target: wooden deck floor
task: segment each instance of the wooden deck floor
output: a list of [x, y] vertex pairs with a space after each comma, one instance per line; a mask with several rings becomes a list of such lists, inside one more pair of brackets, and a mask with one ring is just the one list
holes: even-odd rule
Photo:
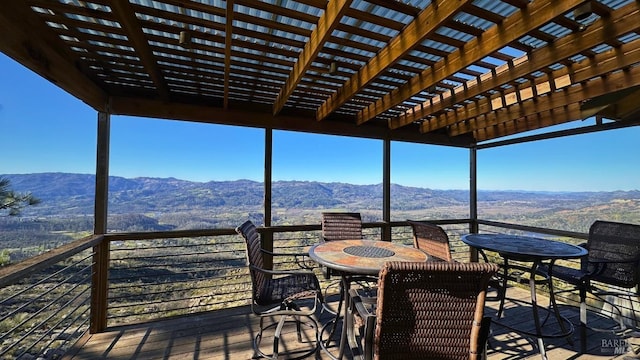
[[[145, 359], [249, 359], [253, 357], [252, 340], [256, 335], [257, 318], [252, 315], [248, 307], [243, 307], [139, 325], [114, 328], [106, 332], [87, 336], [65, 359], [70, 360], [117, 359], [140, 360]], [[545, 345], [549, 359], [639, 359], [634, 352], [640, 348], [640, 339], [627, 334], [624, 338], [605, 333], [589, 331], [588, 350], [586, 354], [578, 354], [579, 338], [576, 331], [573, 336], [574, 344], [570, 345], [566, 338], [554, 339], [546, 339]], [[489, 360], [540, 359], [536, 339], [529, 339], [498, 324], [493, 324], [488, 353]], [[505, 324], [534, 327], [530, 309], [517, 302], [508, 302], [503, 320]], [[570, 306], [561, 306], [562, 312], [573, 324], [579, 324], [578, 309]], [[528, 299], [528, 291], [511, 287], [508, 297], [516, 299]], [[498, 302], [487, 301], [487, 312], [495, 312]], [[309, 358], [330, 359], [328, 355], [320, 351]], [[616, 355], [616, 347], [625, 346], [628, 352]], [[324, 313], [320, 318], [321, 322], [327, 321], [331, 315]], [[599, 326], [613, 324], [606, 320], [599, 320]]]

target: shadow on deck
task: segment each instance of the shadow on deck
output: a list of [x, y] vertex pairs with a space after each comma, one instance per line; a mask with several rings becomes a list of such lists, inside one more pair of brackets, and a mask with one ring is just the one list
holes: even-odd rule
[[[103, 333], [86, 336], [65, 358], [66, 360], [121, 359], [137, 360], [148, 359], [250, 359], [253, 355], [252, 342], [258, 327], [258, 318], [252, 315], [249, 306], [200, 314], [144, 324], [112, 328]], [[577, 307], [561, 305], [561, 313], [577, 328], [572, 337], [573, 345], [565, 338], [545, 339], [548, 359], [640, 359], [634, 352], [640, 350], [640, 334], [629, 334], [618, 336], [605, 332], [588, 331], [588, 351], [584, 354], [578, 354], [580, 347], [578, 332], [579, 316]], [[511, 330], [507, 327], [494, 323], [492, 327], [492, 336], [489, 341], [488, 359], [492, 360], [507, 359], [540, 359], [536, 338], [529, 338]], [[528, 291], [510, 287], [509, 297], [516, 300], [508, 302], [501, 323], [508, 326], [513, 326], [533, 328], [534, 324], [530, 310], [517, 299], [528, 299]], [[613, 321], [606, 319], [595, 319], [589, 317], [590, 324], [596, 324], [600, 327], [610, 327], [616, 325]], [[494, 314], [499, 303], [494, 301], [487, 301], [487, 314]], [[558, 326], [556, 322], [548, 322], [544, 329], [554, 331]], [[316, 359], [331, 359], [320, 350], [315, 356]], [[320, 317], [321, 322], [327, 321], [331, 316], [324, 312]], [[287, 342], [285, 337], [285, 344], [298, 344], [294, 341]], [[308, 340], [314, 336], [308, 333]]]

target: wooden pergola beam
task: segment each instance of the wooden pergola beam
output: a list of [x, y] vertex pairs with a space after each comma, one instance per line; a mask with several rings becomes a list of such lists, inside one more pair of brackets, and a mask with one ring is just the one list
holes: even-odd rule
[[[226, 111], [220, 107], [178, 103], [168, 103], [157, 99], [122, 97], [112, 97], [110, 103], [112, 115], [121, 115], [147, 117], [162, 119], [180, 119], [184, 121], [188, 121], [226, 125], [284, 130], [375, 139], [389, 139], [393, 141], [403, 141], [416, 143], [435, 144], [459, 147], [468, 147], [474, 140], [469, 136], [450, 138], [445, 134], [421, 134], [415, 129], [403, 129], [392, 131], [386, 126], [358, 126], [352, 122], [336, 121], [314, 121], [305, 116], [286, 115], [282, 114], [275, 116], [255, 108], [249, 104], [245, 106], [236, 104]], [[239, 109], [255, 109], [255, 111], [243, 110]]]
[[531, 130], [535, 130], [541, 126], [552, 126], [576, 120], [581, 119], [581, 113], [579, 104], [575, 103], [564, 107], [533, 114], [520, 118], [514, 119], [488, 127], [476, 130], [473, 134], [478, 142], [505, 136], [512, 135]]
[[426, 89], [499, 50], [521, 37], [569, 11], [584, 2], [583, 0], [568, 0], [559, 2], [550, 0], [542, 1], [538, 0], [533, 2], [526, 8], [515, 13], [486, 31], [483, 36], [470, 40], [462, 47], [440, 60], [432, 67], [426, 69], [414, 77], [407, 83], [390, 92], [358, 113], [357, 120], [358, 125], [364, 123]]
[[289, 76], [274, 102], [273, 109], [273, 114], [276, 115], [280, 112], [289, 98], [293, 93], [304, 75], [309, 68], [324, 45], [340, 22], [340, 20], [344, 14], [349, 8], [353, 0], [331, 0], [327, 5], [326, 9], [323, 14], [319, 19], [315, 29], [312, 32], [309, 38], [292, 69]]
[[636, 89], [623, 95], [617, 95], [622, 97], [611, 103], [603, 110], [599, 111], [597, 114], [611, 119], [622, 120], [627, 120], [640, 113], [640, 102], [638, 101], [640, 98], [640, 88], [636, 88]]
[[150, 77], [157, 89], [159, 97], [164, 100], [168, 100], [171, 94], [162, 74], [157, 65], [157, 62], [153, 53], [136, 16], [133, 8], [128, 0], [111, 0], [109, 4], [118, 21], [126, 33], [141, 61]]
[[[640, 15], [638, 11], [638, 3], [629, 5], [614, 12], [610, 17], [600, 19], [592, 24], [585, 32], [576, 33], [560, 39], [546, 47], [538, 49], [514, 66], [510, 66], [503, 71], [482, 81], [477, 81], [474, 86], [465, 87], [462, 91], [443, 98], [437, 103], [426, 102], [415, 107], [412, 111], [390, 120], [389, 125], [393, 130], [451, 107], [455, 104], [470, 99], [522, 77], [556, 63], [558, 58], [564, 58], [572, 56], [637, 29], [640, 22]], [[422, 131], [434, 130], [451, 124], [438, 121], [439, 126], [435, 127], [428, 120]]]
[[[612, 49], [606, 52], [597, 55], [593, 58], [584, 60], [568, 68], [563, 68], [555, 71], [549, 75], [538, 78], [533, 82], [521, 84], [518, 88], [505, 93], [494, 99], [485, 98], [469, 104], [454, 111], [446, 112], [425, 120], [421, 125], [420, 132], [429, 132], [439, 128], [456, 126], [461, 127], [469, 120], [513, 104], [505, 105], [508, 98], [515, 98], [518, 102], [522, 102], [532, 97], [541, 95], [552, 90], [549, 82], [554, 83], [554, 87], [565, 87], [568, 75], [572, 84], [584, 82], [592, 78], [605, 75], [633, 65], [640, 62], [640, 40], [635, 40], [616, 49]], [[497, 106], [492, 105], [495, 100], [503, 105]]]
[[[500, 111], [495, 111], [472, 120], [460, 123], [453, 127], [450, 135], [458, 135], [469, 132], [480, 133], [488, 133], [485, 128], [500, 129], [503, 124], [518, 124], [518, 119], [530, 118], [533, 114], [552, 112], [557, 116], [562, 113], [563, 109], [579, 109], [579, 113], [571, 112], [571, 117], [562, 117], [564, 122], [586, 118], [592, 114], [585, 114], [580, 107], [582, 100], [601, 96], [611, 92], [627, 89], [640, 85], [640, 67], [636, 66], [625, 71], [616, 72], [607, 76], [598, 77], [550, 94], [525, 101], [518, 105], [510, 106]], [[638, 109], [637, 97], [634, 97], [636, 104], [631, 109], [631, 113]], [[637, 96], [638, 91], [628, 96]], [[479, 141], [485, 140], [482, 138], [475, 138]], [[518, 132], [522, 131], [521, 125], [518, 129]], [[537, 128], [541, 124], [535, 124]]]
[[357, 94], [368, 84], [424, 40], [428, 36], [433, 34], [443, 23], [451, 19], [461, 5], [466, 4], [469, 0], [455, 2], [451, 1], [432, 3], [426, 8], [394, 38], [358, 71], [354, 74], [329, 98], [317, 109], [316, 120], [321, 121]]

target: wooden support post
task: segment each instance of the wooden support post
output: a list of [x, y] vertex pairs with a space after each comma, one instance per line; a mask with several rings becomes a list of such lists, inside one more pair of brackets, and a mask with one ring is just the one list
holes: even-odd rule
[[[95, 197], [94, 218], [94, 234], [105, 234], [107, 229], [108, 178], [109, 154], [110, 114], [103, 112], [98, 113], [97, 136], [96, 179]], [[107, 326], [108, 288], [108, 275], [110, 246], [108, 242], [104, 240], [99, 244], [94, 247], [92, 278], [90, 322], [90, 333], [96, 333], [103, 331]]]
[[385, 138], [383, 142], [383, 220], [385, 224], [381, 230], [382, 239], [390, 241], [392, 240], [392, 233], [390, 224], [391, 220], [391, 196], [390, 192], [391, 186], [391, 142], [389, 138]]
[[[478, 228], [477, 200], [477, 149], [475, 146], [470, 148], [470, 218], [471, 222], [469, 231], [472, 233], [477, 233], [479, 229]], [[470, 248], [470, 262], [478, 262], [478, 251], [474, 248]]]
[[[267, 229], [271, 226], [272, 208], [272, 167], [273, 145], [273, 130], [270, 128], [266, 128], [265, 131], [264, 178], [264, 225]], [[273, 251], [273, 231], [263, 231], [261, 234], [262, 246], [264, 250]], [[266, 269], [273, 269], [273, 260], [271, 256], [264, 256], [265, 263], [264, 265]]]

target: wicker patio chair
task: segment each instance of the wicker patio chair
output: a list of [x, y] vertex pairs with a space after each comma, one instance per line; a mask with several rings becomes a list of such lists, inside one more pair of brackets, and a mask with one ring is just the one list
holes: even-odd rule
[[[356, 212], [322, 212], [322, 226], [321, 241], [324, 242], [330, 241], [359, 239], [363, 238], [362, 227], [361, 214]], [[378, 277], [361, 275], [363, 276], [351, 276], [350, 280], [359, 286], [363, 290], [361, 294], [368, 293], [370, 298], [375, 296], [375, 285]], [[330, 291], [334, 286], [339, 286], [339, 292], [341, 300], [344, 296], [344, 291], [341, 280], [330, 283], [325, 289], [325, 299]], [[333, 314], [339, 313], [342, 305], [342, 301], [340, 301], [337, 310], [332, 309], [325, 305], [325, 310]], [[331, 269], [323, 268], [323, 274], [327, 280], [332, 276]]]
[[453, 260], [450, 250], [449, 239], [447, 233], [438, 225], [423, 222], [408, 220], [408, 222], [411, 226], [413, 231], [413, 237], [414, 247], [428, 254], [432, 260], [449, 261]]
[[[326, 242], [330, 241], [359, 239], [363, 238], [361, 217], [360, 213], [352, 212], [323, 212], [321, 222], [322, 233], [321, 234], [321, 242]], [[323, 268], [323, 273], [326, 279], [331, 278], [331, 269]], [[329, 289], [340, 284], [340, 281], [330, 283], [325, 290], [325, 296], [329, 290]], [[374, 277], [373, 281], [378, 281]], [[332, 312], [335, 311], [328, 309]]]
[[[318, 350], [318, 328], [315, 316], [318, 303], [323, 304], [322, 292], [317, 278], [311, 270], [304, 269], [294, 270], [273, 270], [265, 268], [264, 255], [274, 256], [283, 255], [289, 256], [289, 254], [276, 254], [262, 249], [260, 236], [254, 224], [250, 221], [247, 221], [235, 229], [244, 238], [247, 251], [246, 255], [252, 281], [252, 299], [251, 306], [253, 313], [260, 317], [260, 329], [254, 340], [253, 346], [256, 356], [275, 359], [279, 356], [280, 344], [280, 339], [283, 327], [286, 323], [295, 322], [298, 342], [303, 342], [302, 333], [302, 325], [311, 329], [315, 334], [311, 339], [312, 346], [305, 350], [297, 350], [287, 353], [289, 359], [299, 359], [310, 355]], [[261, 350], [260, 345], [263, 335], [263, 331], [275, 327], [272, 354], [267, 354]]]
[[611, 306], [612, 312], [617, 312], [619, 324], [618, 328], [610, 330], [590, 328], [599, 331], [607, 331], [622, 332], [628, 329], [625, 323], [625, 315], [623, 310], [629, 310], [634, 327], [638, 326], [633, 305], [634, 301], [629, 301], [631, 309], [623, 309], [612, 300], [621, 296], [630, 300], [638, 294], [640, 259], [640, 225], [622, 223], [606, 221], [595, 221], [590, 228], [587, 243], [582, 245], [588, 249], [588, 255], [581, 260], [579, 269], [555, 265], [552, 269], [552, 281], [560, 279], [572, 285], [579, 291], [580, 301], [580, 329], [581, 351], [586, 352], [587, 306], [587, 294], [591, 294], [604, 304]]
[[[443, 228], [437, 225], [422, 221], [406, 220], [411, 225], [413, 232], [413, 237], [414, 247], [418, 248], [429, 255], [430, 260], [441, 261], [454, 261], [452, 254], [448, 235]], [[492, 290], [491, 293], [492, 295], [487, 297], [488, 300], [501, 300], [505, 293], [500, 276], [496, 273], [489, 282], [489, 286]], [[483, 252], [485, 262], [489, 262]]]
[[321, 237], [322, 241], [344, 240], [355, 239], [360, 239], [363, 237], [362, 230], [362, 222], [360, 213], [341, 212], [322, 212], [322, 232]]
[[[486, 290], [489, 279], [498, 269], [498, 265], [485, 263], [435, 262], [416, 263], [403, 262], [388, 262], [380, 272], [378, 283], [378, 294], [375, 313], [366, 304], [361, 302], [356, 292], [350, 292], [352, 297], [348, 318], [349, 342], [355, 359], [476, 359], [484, 357], [491, 319], [483, 316]], [[360, 331], [355, 331], [354, 324], [361, 324]]]

